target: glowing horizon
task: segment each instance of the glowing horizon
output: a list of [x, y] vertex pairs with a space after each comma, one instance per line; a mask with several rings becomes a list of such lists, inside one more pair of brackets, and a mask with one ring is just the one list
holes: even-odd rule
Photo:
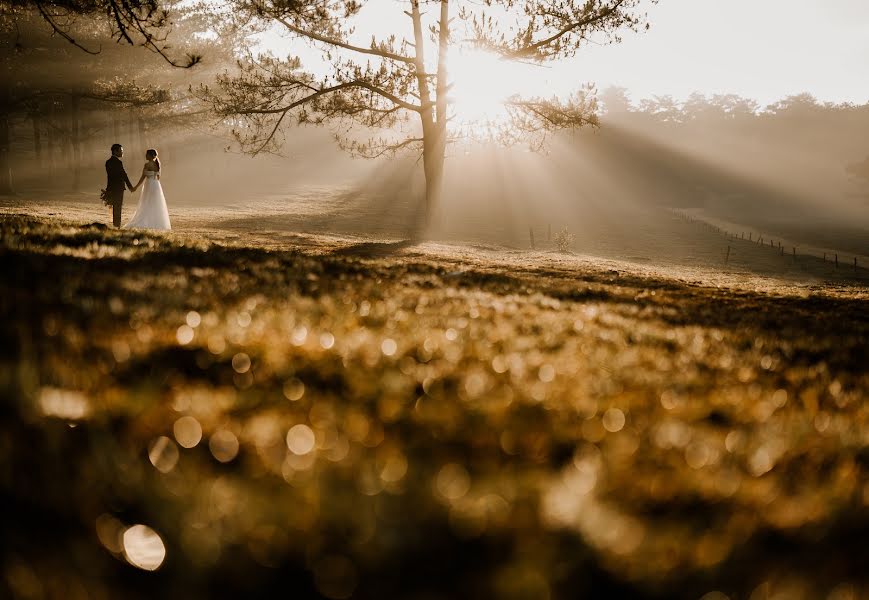
[[[860, 0], [768, 0], [762, 4], [751, 0], [732, 0], [726, 4], [713, 0], [667, 0], [648, 8], [652, 29], [642, 35], [626, 31], [620, 44], [602, 46], [592, 43], [581, 49], [575, 58], [538, 67], [525, 64], [515, 65], [516, 79], [529, 80], [523, 94], [549, 97], [553, 95], [564, 97], [590, 81], [600, 90], [613, 86], [626, 88], [632, 100], [669, 95], [680, 102], [696, 91], [706, 95], [731, 93], [755, 100], [762, 106], [807, 91], [821, 101], [869, 103], [869, 79], [859, 76], [869, 54], [869, 4]], [[357, 32], [354, 38], [366, 43], [378, 32], [411, 37], [410, 21], [402, 12], [401, 2], [376, 1], [367, 3], [356, 18]], [[304, 67], [318, 72], [322, 56], [303, 41], [284, 37], [273, 31], [262, 38], [262, 47], [281, 55], [292, 54], [301, 57]], [[458, 78], [468, 79], [466, 66], [454, 61], [450, 68]], [[490, 90], [494, 77], [488, 77], [488, 84], [472, 81], [471, 88]], [[470, 112], [486, 112], [477, 104]], [[464, 94], [466, 102], [473, 94]]]

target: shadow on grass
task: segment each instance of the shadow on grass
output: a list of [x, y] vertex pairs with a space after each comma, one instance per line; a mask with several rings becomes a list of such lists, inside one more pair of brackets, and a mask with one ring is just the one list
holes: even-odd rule
[[349, 256], [372, 257], [387, 257], [392, 256], [405, 249], [415, 246], [417, 242], [410, 240], [403, 240], [395, 242], [372, 242], [360, 243], [336, 250], [330, 254], [333, 256]]
[[[562, 301], [627, 303], [645, 309], [665, 308], [658, 317], [675, 326], [744, 327], [767, 329], [793, 324], [803, 331], [865, 333], [869, 323], [864, 300], [826, 296], [784, 297], [748, 291], [728, 290], [609, 271], [558, 269], [535, 266], [468, 265], [465, 261], [437, 257], [423, 262], [410, 255], [398, 263], [387, 259], [417, 244], [412, 238], [391, 242], [366, 242], [344, 247], [322, 256], [307, 255], [295, 250], [267, 250], [260, 248], [187, 243], [169, 237], [142, 232], [114, 231], [91, 226], [78, 227], [80, 233], [72, 235], [60, 229], [57, 222], [18, 215], [2, 219], [3, 239], [0, 256], [6, 281], [24, 285], [48, 285], [32, 275], [43, 273], [82, 273], [94, 280], [109, 277], [163, 274], [167, 270], [212, 269], [243, 277], [265, 295], [283, 296], [286, 284], [301, 284], [301, 294], [309, 288], [321, 290], [332, 276], [366, 274], [376, 267], [378, 277], [385, 281], [401, 279], [408, 275], [429, 276], [439, 286], [475, 289], [496, 294], [518, 294], [539, 293]], [[57, 247], [81, 249], [93, 243], [134, 251], [130, 256], [84, 256], [53, 253]], [[312, 272], [326, 277], [315, 286], [305, 284]], [[362, 265], [346, 259], [359, 257], [373, 261]]]

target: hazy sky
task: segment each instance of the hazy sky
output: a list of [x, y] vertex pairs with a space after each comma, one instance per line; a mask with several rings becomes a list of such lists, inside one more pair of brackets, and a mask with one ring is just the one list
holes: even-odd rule
[[[584, 47], [574, 59], [542, 68], [519, 67], [516, 74], [526, 82], [519, 91], [539, 90], [540, 95], [569, 92], [584, 82], [596, 82], [599, 90], [611, 85], [626, 86], [635, 100], [655, 94], [669, 94], [681, 99], [695, 91], [706, 93], [734, 93], [755, 99], [764, 105], [789, 95], [807, 91], [822, 100], [847, 101], [861, 104], [869, 102], [869, 0], [664, 0], [648, 9], [653, 29], [643, 35], [625, 34], [622, 45]], [[411, 21], [401, 13], [407, 6], [394, 0], [369, 0], [359, 15], [358, 39], [365, 44], [373, 32], [411, 36]], [[282, 53], [290, 52], [301, 56], [308, 67], [317, 64], [313, 54], [304, 50], [304, 43], [270, 40], [268, 45]], [[454, 74], [461, 79], [473, 74], [460, 72], [472, 65], [454, 61]]]
[[629, 88], [636, 98], [662, 93], [683, 97], [696, 90], [707, 93], [726, 92], [752, 97], [765, 104], [787, 95], [807, 91], [824, 100], [869, 103], [869, 0], [663, 0], [649, 11], [653, 29], [643, 36], [626, 36], [621, 46], [591, 47], [574, 61], [576, 75], [604, 84], [617, 84]]

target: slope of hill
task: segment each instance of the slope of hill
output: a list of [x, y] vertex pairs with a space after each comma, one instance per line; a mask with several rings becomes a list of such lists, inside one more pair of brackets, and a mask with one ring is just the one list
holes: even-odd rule
[[6, 208], [0, 222], [0, 349], [3, 403], [0, 438], [4, 589], [23, 595], [153, 596], [167, 590], [192, 597], [252, 597], [291, 592], [300, 597], [692, 598], [710, 597], [859, 597], [869, 592], [867, 547], [869, 328], [866, 284], [841, 277], [837, 281], [721, 271], [709, 265], [573, 256], [544, 251], [341, 237], [245, 225], [243, 208], [229, 225], [177, 216], [182, 233], [149, 234], [36, 215]]

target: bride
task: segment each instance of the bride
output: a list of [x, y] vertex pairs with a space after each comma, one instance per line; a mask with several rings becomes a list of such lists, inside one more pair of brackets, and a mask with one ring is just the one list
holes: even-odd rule
[[144, 166], [141, 178], [133, 188], [133, 193], [144, 182], [144, 187], [136, 210], [131, 220], [127, 223], [126, 228], [137, 228], [170, 230], [171, 228], [167, 207], [160, 180], [161, 167], [157, 151], [153, 149], [148, 149], [145, 155], [147, 161]]

